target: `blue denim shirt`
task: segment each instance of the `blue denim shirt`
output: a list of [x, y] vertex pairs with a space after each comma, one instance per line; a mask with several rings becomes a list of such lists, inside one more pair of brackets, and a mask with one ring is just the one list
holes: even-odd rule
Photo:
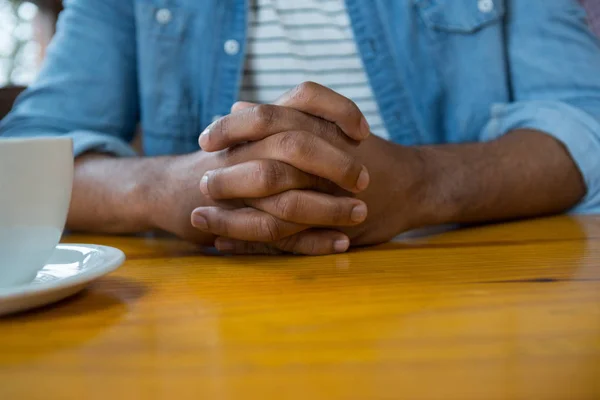
[[[585, 24], [585, 11], [573, 0], [346, 0], [358, 47], [391, 140], [406, 145], [473, 142], [491, 140], [517, 128], [529, 128], [543, 131], [563, 142], [583, 174], [589, 192], [575, 212], [600, 212], [600, 43]], [[244, 62], [247, 9], [246, 0], [68, 0], [39, 78], [19, 99], [12, 113], [0, 125], [1, 136], [68, 135], [74, 138], [76, 155], [90, 150], [126, 156], [135, 155], [129, 145], [138, 122], [143, 127], [145, 155], [179, 154], [198, 150], [197, 134], [216, 117], [228, 113], [238, 94]]]

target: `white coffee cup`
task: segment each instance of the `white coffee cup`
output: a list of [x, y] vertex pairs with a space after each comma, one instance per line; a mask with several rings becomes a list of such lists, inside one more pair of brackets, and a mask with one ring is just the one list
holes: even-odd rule
[[24, 139], [0, 138], [0, 288], [24, 284], [32, 281], [53, 252], [61, 237], [65, 224], [71, 196], [74, 168], [72, 139], [60, 137], [41, 137]]

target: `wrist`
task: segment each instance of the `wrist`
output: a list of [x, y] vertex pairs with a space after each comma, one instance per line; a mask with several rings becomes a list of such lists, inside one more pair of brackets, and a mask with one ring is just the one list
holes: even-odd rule
[[[436, 185], [434, 182], [437, 178], [437, 168], [431, 154], [425, 148], [413, 146], [408, 147], [373, 137], [365, 141], [363, 152], [369, 156], [364, 162], [372, 176], [371, 184], [363, 196], [368, 204], [372, 202], [379, 204], [373, 211], [382, 213], [374, 218], [385, 218], [387, 224], [397, 234], [407, 231], [437, 224], [439, 219], [435, 204], [434, 189]], [[368, 214], [373, 217], [371, 209]]]
[[183, 155], [159, 157], [151, 159], [149, 164], [145, 166], [143, 176], [140, 193], [143, 198], [142, 202], [143, 216], [149, 223], [152, 230], [163, 230], [173, 232], [179, 228], [177, 224], [189, 218], [193, 209], [197, 207], [212, 205], [212, 201], [202, 194], [200, 190], [200, 181], [204, 173], [211, 168], [210, 158], [206, 153], [197, 152]]
[[461, 213], [461, 208], [464, 203], [461, 194], [465, 190], [459, 190], [467, 184], [464, 165], [459, 158], [438, 148], [430, 147], [419, 147], [418, 151], [423, 162], [422, 197], [422, 205], [421, 209], [422, 217], [428, 226], [451, 224], [457, 222]]
[[[401, 181], [410, 176], [409, 183], [401, 183], [402, 191], [399, 195], [400, 200], [396, 203], [401, 204], [403, 199], [406, 204], [401, 207], [402, 219], [409, 225], [404, 230], [445, 224], [450, 221], [455, 211], [452, 199], [448, 198], [445, 189], [447, 175], [440, 159], [440, 155], [434, 149], [423, 147], [403, 148], [409, 151], [408, 161], [406, 151], [401, 157], [397, 158], [404, 167], [405, 172], [400, 177]], [[406, 171], [408, 165], [410, 170]]]
[[135, 218], [142, 223], [146, 224], [146, 230], [165, 230], [165, 225], [163, 221], [164, 216], [169, 215], [171, 187], [176, 178], [173, 174], [177, 157], [170, 157], [164, 157], [146, 158], [143, 162], [138, 165], [138, 182], [133, 189], [133, 193], [131, 197], [139, 206], [136, 211]]

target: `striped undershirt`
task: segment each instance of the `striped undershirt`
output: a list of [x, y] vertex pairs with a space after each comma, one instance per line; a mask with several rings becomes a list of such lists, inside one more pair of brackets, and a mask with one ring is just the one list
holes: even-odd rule
[[374, 134], [387, 139], [388, 135], [354, 40], [349, 17], [343, 0], [252, 0], [249, 15], [247, 55], [242, 86], [239, 99], [257, 103], [270, 103], [286, 91], [305, 81], [313, 81], [330, 88], [354, 101], [366, 117]]

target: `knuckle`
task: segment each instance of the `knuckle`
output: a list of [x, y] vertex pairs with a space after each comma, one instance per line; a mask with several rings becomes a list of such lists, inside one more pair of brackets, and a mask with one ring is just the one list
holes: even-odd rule
[[346, 223], [350, 221], [350, 212], [347, 207], [343, 204], [339, 202], [334, 202], [330, 207], [329, 211], [329, 215], [333, 224]]
[[299, 235], [297, 234], [282, 239], [278, 241], [277, 246], [280, 249], [284, 251], [291, 252], [299, 252]]
[[319, 130], [319, 137], [320, 137], [331, 143], [339, 146], [343, 143], [343, 139], [347, 136], [338, 125], [334, 123], [326, 121], [324, 121], [320, 124], [321, 128]]
[[274, 123], [276, 119], [277, 110], [276, 106], [271, 105], [267, 104], [261, 104], [253, 107], [253, 113], [257, 123], [261, 129], [265, 130], [271, 127]]
[[210, 230], [214, 233], [222, 236], [231, 237], [234, 232], [233, 232], [232, 228], [228, 222], [227, 219], [218, 217], [220, 218], [215, 218], [214, 225], [214, 229]]
[[332, 136], [332, 126], [333, 124], [327, 121], [324, 120], [317, 122], [315, 132], [319, 137], [326, 138], [326, 139]]
[[320, 85], [314, 82], [310, 81], [305, 81], [296, 86], [293, 90], [293, 96], [299, 100], [306, 102], [310, 101], [316, 97], [320, 87]]
[[309, 158], [313, 152], [311, 143], [312, 139], [311, 135], [305, 132], [290, 131], [282, 134], [279, 139], [279, 148], [287, 158], [294, 159]]
[[293, 247], [293, 251], [299, 254], [310, 255], [318, 255], [320, 252], [320, 248], [322, 244], [318, 242], [317, 238], [309, 232], [303, 232], [300, 240], [296, 240]]
[[324, 244], [316, 239], [318, 238], [310, 237], [307, 241], [305, 248], [305, 254], [310, 255], [319, 255], [323, 253], [322, 247], [323, 245]]
[[360, 172], [360, 167], [356, 161], [353, 157], [347, 155], [343, 155], [339, 161], [339, 167], [342, 174], [345, 178], [354, 183], [358, 178], [359, 170]]
[[285, 220], [289, 220], [299, 213], [299, 208], [301, 207], [301, 203], [299, 193], [295, 192], [287, 192], [283, 194], [278, 196], [277, 195], [274, 206], [275, 211], [280, 218]]
[[359, 122], [362, 116], [362, 113], [356, 103], [349, 98], [343, 97], [342, 104], [339, 106], [344, 116], [349, 119], [353, 119]]
[[279, 240], [282, 236], [281, 229], [278, 222], [272, 217], [267, 216], [263, 218], [259, 218], [256, 227], [258, 231], [256, 236], [268, 242], [273, 242]]
[[211, 129], [211, 135], [213, 135], [222, 139], [227, 139], [229, 135], [230, 130], [229, 129], [229, 120], [228, 116], [225, 116], [215, 122]]
[[287, 173], [285, 168], [280, 162], [272, 160], [261, 160], [256, 163], [255, 180], [258, 184], [259, 190], [265, 193], [269, 193], [278, 188], [282, 182], [285, 182]]
[[297, 86], [298, 91], [307, 92], [314, 92], [319, 86], [318, 84], [312, 81], [304, 81]]
[[224, 220], [220, 217], [219, 213], [212, 210], [205, 214], [207, 225], [207, 231], [214, 234], [220, 235], [227, 231], [227, 226]]

